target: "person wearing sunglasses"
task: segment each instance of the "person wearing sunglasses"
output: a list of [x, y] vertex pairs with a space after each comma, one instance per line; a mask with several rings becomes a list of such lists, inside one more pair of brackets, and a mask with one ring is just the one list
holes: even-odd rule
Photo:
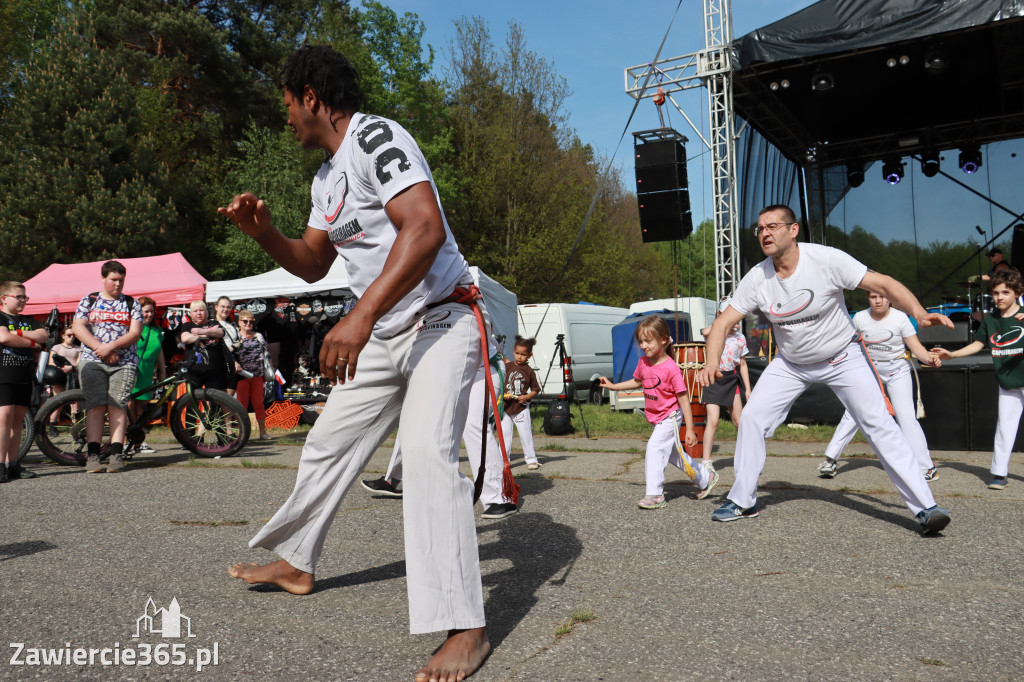
[[796, 399], [811, 383], [827, 384], [854, 417], [919, 525], [922, 535], [940, 532], [950, 521], [949, 511], [937, 506], [911, 446], [888, 411], [880, 384], [863, 343], [859, 343], [844, 300], [844, 290], [859, 288], [882, 295], [925, 327], [940, 324], [953, 327], [947, 316], [927, 312], [908, 288], [889, 276], [874, 272], [845, 252], [824, 245], [798, 242], [799, 225], [792, 210], [786, 205], [771, 205], [761, 210], [755, 232], [766, 259], [752, 268], [742, 279], [725, 310], [715, 321], [707, 338], [706, 367], [697, 374], [700, 385], [709, 387], [721, 374], [720, 361], [727, 333], [747, 315], [760, 311], [770, 320], [780, 352], [760, 376], [741, 415], [734, 456], [735, 480], [724, 504], [711, 515], [715, 522], [758, 517], [757, 482], [766, 460], [766, 438]]
[[37, 350], [45, 347], [48, 332], [32, 318], [21, 314], [28, 300], [24, 284], [14, 281], [0, 282], [0, 459], [0, 483], [15, 479], [36, 477], [34, 473], [21, 468], [18, 457], [23, 422], [30, 403]]
[[[78, 344], [71, 327], [65, 327], [61, 333], [61, 342], [51, 348], [48, 364], [57, 367], [65, 378], [63, 382], [58, 381], [50, 384], [50, 389], [55, 396], [65, 391], [78, 388], [77, 378], [77, 369], [82, 353], [82, 347]], [[59, 416], [59, 412], [55, 411], [51, 417], [50, 435], [55, 436], [56, 432], [51, 424], [55, 424]], [[54, 359], [58, 356], [63, 357], [66, 362], [58, 364]], [[78, 404], [72, 405], [72, 414], [77, 414]]]

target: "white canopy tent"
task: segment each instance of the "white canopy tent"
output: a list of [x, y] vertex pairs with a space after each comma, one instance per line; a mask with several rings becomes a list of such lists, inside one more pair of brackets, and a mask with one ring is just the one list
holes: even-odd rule
[[[235, 301], [256, 298], [263, 298], [312, 296], [317, 294], [339, 296], [351, 293], [343, 259], [338, 258], [332, 265], [326, 277], [314, 283], [309, 283], [281, 268], [257, 275], [233, 280], [211, 281], [206, 284], [206, 301], [213, 302], [224, 295]], [[518, 326], [517, 309], [518, 297], [473, 265], [469, 269], [475, 282], [480, 288], [494, 325], [496, 334], [505, 337], [503, 348], [506, 357], [511, 358]]]

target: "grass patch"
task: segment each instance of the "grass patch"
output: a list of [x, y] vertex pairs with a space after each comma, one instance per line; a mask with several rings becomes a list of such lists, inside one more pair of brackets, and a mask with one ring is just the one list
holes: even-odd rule
[[239, 461], [240, 466], [244, 468], [276, 469], [290, 469], [290, 466], [278, 463], [267, 461], [258, 461], [246, 458], [241, 458]]
[[[578, 407], [571, 403], [572, 422], [576, 430], [575, 435], [564, 438], [584, 437], [585, 433], [580, 416], [580, 407], [591, 436], [598, 438], [650, 438], [651, 426], [643, 415], [630, 411], [612, 411], [608, 405], [601, 406], [585, 404]], [[774, 440], [786, 442], [829, 442], [834, 432], [834, 425], [808, 425], [804, 428], [793, 428], [788, 425], [781, 426], [775, 431]], [[722, 418], [716, 431], [716, 440], [736, 440], [736, 429], [729, 420]], [[542, 429], [543, 417], [547, 410], [547, 406], [538, 404], [533, 411], [532, 428], [534, 435], [545, 436]], [[853, 442], [865, 443], [863, 436], [859, 431]], [[552, 450], [554, 446], [548, 446], [543, 449]]]
[[183, 466], [202, 468], [217, 468], [225, 466], [219, 462], [203, 459], [196, 458], [195, 456], [190, 454], [188, 459], [180, 463]]
[[207, 521], [173, 520], [169, 521], [172, 525], [191, 526], [204, 526], [208, 527], [227, 526], [243, 526], [248, 524], [248, 521], [242, 520], [229, 520]]
[[585, 608], [579, 608], [574, 610], [567, 620], [558, 624], [555, 630], [555, 636], [556, 640], [569, 635], [577, 624], [590, 622], [596, 619], [596, 615], [593, 610]]

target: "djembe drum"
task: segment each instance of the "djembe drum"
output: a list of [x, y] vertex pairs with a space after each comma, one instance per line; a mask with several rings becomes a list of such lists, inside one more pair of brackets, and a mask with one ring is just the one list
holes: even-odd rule
[[[682, 372], [694, 420], [694, 428], [698, 443], [692, 447], [684, 447], [691, 458], [703, 458], [703, 449], [702, 445], [706, 424], [706, 406], [701, 402], [703, 388], [697, 382], [697, 373], [706, 366], [705, 343], [675, 343], [672, 348], [675, 359]], [[680, 441], [682, 442], [685, 435], [685, 424], [680, 424]]]

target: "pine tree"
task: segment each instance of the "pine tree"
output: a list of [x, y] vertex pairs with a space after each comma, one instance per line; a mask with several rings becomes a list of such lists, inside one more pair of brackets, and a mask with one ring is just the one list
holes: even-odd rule
[[142, 255], [169, 250], [166, 237], [177, 216], [168, 198], [166, 169], [156, 162], [156, 149], [151, 136], [144, 129], [136, 94], [124, 69], [109, 52], [98, 49], [89, 17], [75, 12], [66, 23], [59, 23], [49, 47], [28, 66], [25, 81], [17, 86], [15, 99], [6, 115], [5, 142], [0, 151], [0, 252], [5, 253], [2, 278], [26, 279], [54, 262], [73, 262]]

